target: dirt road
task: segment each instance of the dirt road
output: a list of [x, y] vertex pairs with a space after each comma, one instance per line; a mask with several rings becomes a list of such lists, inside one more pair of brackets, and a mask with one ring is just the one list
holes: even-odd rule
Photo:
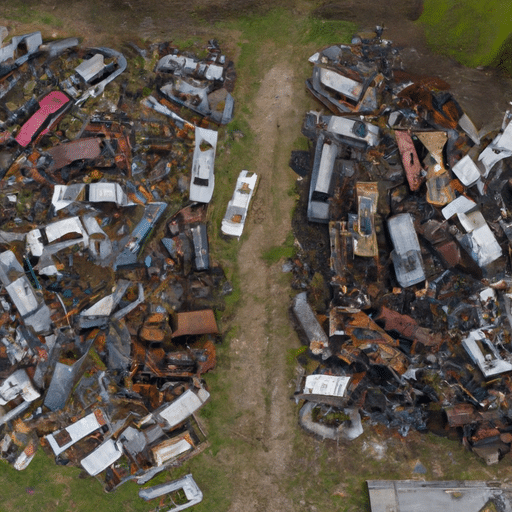
[[292, 336], [282, 336], [286, 331], [289, 289], [277, 279], [278, 268], [268, 269], [261, 256], [263, 250], [282, 244], [290, 228], [290, 214], [294, 200], [287, 193], [293, 183], [294, 177], [287, 164], [289, 156], [281, 151], [281, 147], [289, 147], [296, 136], [294, 124], [297, 120], [291, 115], [293, 99], [296, 95], [298, 82], [294, 73], [285, 63], [279, 62], [264, 78], [254, 109], [255, 115], [250, 124], [257, 136], [259, 151], [255, 171], [259, 177], [259, 184], [248, 226], [250, 236], [242, 246], [238, 256], [242, 300], [233, 322], [239, 326], [239, 334], [231, 343], [233, 373], [229, 378], [238, 384], [232, 388], [232, 402], [240, 416], [233, 428], [235, 435], [258, 441], [251, 451], [252, 464], [245, 466], [241, 464], [233, 482], [235, 490], [231, 512], [290, 511], [296, 510], [279, 488], [283, 479], [287, 477], [291, 459], [293, 432], [296, 423], [295, 414], [289, 398], [290, 390], [286, 381], [286, 350], [295, 344]]

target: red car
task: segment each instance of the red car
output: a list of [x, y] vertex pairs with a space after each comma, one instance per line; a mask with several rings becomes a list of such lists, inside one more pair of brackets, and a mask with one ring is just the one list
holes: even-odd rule
[[40, 109], [32, 115], [28, 121], [22, 126], [15, 139], [21, 146], [26, 147], [38, 136], [47, 133], [71, 104], [70, 99], [66, 94], [60, 91], [52, 91], [39, 102]]

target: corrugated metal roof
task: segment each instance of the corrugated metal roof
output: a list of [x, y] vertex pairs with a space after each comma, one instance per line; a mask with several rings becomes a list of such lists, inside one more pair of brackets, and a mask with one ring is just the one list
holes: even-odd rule
[[498, 484], [491, 485], [482, 481], [439, 481], [427, 482], [423, 481], [401, 480], [393, 481], [387, 480], [367, 481], [369, 492], [371, 512], [423, 512], [427, 510], [431, 512], [479, 512], [487, 505], [494, 500], [504, 506], [503, 510], [511, 510], [511, 503], [509, 497], [512, 490], [508, 488], [501, 489]]
[[164, 441], [151, 449], [154, 460], [157, 466], [162, 466], [165, 462], [175, 458], [184, 453], [190, 450], [194, 447], [187, 439], [180, 438], [178, 439], [172, 439]]
[[343, 397], [346, 391], [348, 385], [352, 377], [343, 376], [323, 375], [307, 375], [304, 390], [304, 394], [324, 395], [329, 396]]
[[47, 436], [46, 438], [56, 456], [62, 453], [75, 443], [82, 439], [101, 427], [104, 423], [100, 423], [98, 420], [98, 415], [96, 411], [82, 418], [64, 429], [69, 437], [69, 441], [66, 443], [61, 445], [56, 438], [57, 433], [58, 434], [63, 431], [58, 431]]
[[122, 456], [122, 452], [118, 444], [111, 439], [110, 439], [101, 445], [84, 459], [81, 462], [82, 467], [92, 476], [99, 474], [116, 461]]
[[157, 413], [168, 424], [169, 428], [172, 428], [179, 424], [200, 408], [210, 395], [206, 390], [200, 389], [197, 394], [189, 389], [174, 401], [160, 409]]
[[69, 97], [61, 91], [52, 91], [39, 102], [40, 108], [21, 128], [16, 136], [16, 140], [21, 146], [25, 147], [31, 143], [33, 139], [41, 130], [50, 117], [61, 109], [69, 104]]

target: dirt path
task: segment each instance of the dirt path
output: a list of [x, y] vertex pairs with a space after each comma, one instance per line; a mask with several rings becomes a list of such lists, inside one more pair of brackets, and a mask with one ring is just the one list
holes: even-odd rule
[[231, 380], [238, 383], [233, 389], [232, 401], [240, 417], [232, 431], [244, 439], [256, 439], [259, 444], [251, 446], [252, 463], [235, 469], [233, 484], [235, 498], [229, 512], [281, 512], [297, 510], [279, 489], [288, 474], [292, 449], [293, 431], [297, 422], [290, 398], [290, 389], [286, 380], [286, 350], [297, 343], [288, 328], [287, 310], [289, 301], [289, 288], [278, 280], [280, 268], [268, 269], [261, 257], [263, 250], [283, 243], [290, 226], [290, 213], [294, 200], [286, 193], [295, 180], [288, 166], [288, 155], [281, 151], [282, 146], [289, 147], [296, 136], [295, 120], [291, 112], [298, 81], [287, 64], [279, 63], [265, 75], [254, 110], [255, 115], [250, 124], [258, 139], [259, 152], [257, 169], [253, 169], [259, 176], [259, 185], [247, 226], [250, 235], [241, 248], [238, 258], [240, 273], [242, 303], [232, 323], [239, 326], [239, 336], [231, 342], [233, 372]]

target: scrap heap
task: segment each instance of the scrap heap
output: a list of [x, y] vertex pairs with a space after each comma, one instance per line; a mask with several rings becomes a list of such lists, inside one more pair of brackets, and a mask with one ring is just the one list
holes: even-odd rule
[[317, 360], [318, 368], [298, 383], [296, 399], [305, 401], [300, 413], [302, 426], [313, 433], [333, 439], [352, 439], [363, 432], [363, 424], [382, 423], [406, 436], [410, 428], [462, 437], [464, 444], [492, 464], [510, 450], [512, 439], [511, 249], [512, 233], [512, 170], [506, 157], [512, 156], [512, 125], [508, 111], [500, 130], [482, 137], [442, 79], [411, 75], [401, 69], [399, 50], [382, 38], [380, 28], [371, 36], [357, 36], [350, 45], [330, 46], [310, 57], [314, 72], [305, 85], [332, 113], [308, 112], [302, 131], [312, 142], [312, 152], [293, 152], [290, 164], [301, 176], [302, 205], [293, 223], [300, 249], [295, 261], [293, 286], [300, 291], [291, 305], [309, 351], [298, 358], [306, 363]]
[[233, 116], [234, 70], [213, 40], [204, 59], [182, 52], [168, 43], [140, 48], [133, 43], [120, 52], [107, 48], [81, 48], [76, 38], [43, 43], [40, 32], [12, 38], [11, 43], [0, 47], [0, 332], [0, 455], [20, 469], [27, 467], [40, 445], [60, 463], [78, 465], [91, 475], [103, 474], [107, 491], [132, 478], [142, 484], [166, 468], [174, 466], [204, 448], [206, 438], [194, 415], [209, 397], [201, 376], [215, 366], [215, 344], [219, 336], [213, 308], [222, 307], [222, 289], [230, 291], [221, 268], [209, 259], [206, 215], [214, 184], [214, 164], [217, 135], [215, 124], [226, 124]]

